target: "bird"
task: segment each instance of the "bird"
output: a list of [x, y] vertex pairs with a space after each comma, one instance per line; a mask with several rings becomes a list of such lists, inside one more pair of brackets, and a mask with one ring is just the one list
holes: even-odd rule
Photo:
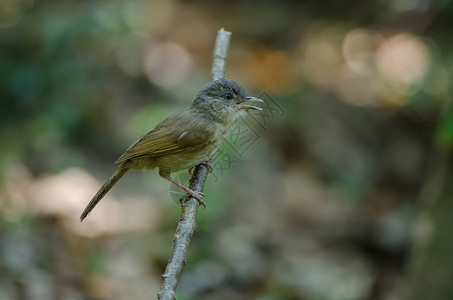
[[203, 199], [204, 194], [190, 189], [172, 178], [171, 173], [186, 169], [190, 170], [195, 166], [202, 163], [208, 166], [210, 171], [212, 171], [211, 157], [230, 134], [232, 128], [240, 118], [244, 117], [250, 109], [255, 110], [262, 110], [261, 108], [248, 104], [252, 102], [265, 102], [259, 98], [247, 96], [243, 87], [234, 81], [226, 78], [220, 78], [207, 83], [200, 89], [189, 106], [185, 109], [171, 115], [144, 134], [121, 155], [116, 161], [119, 165], [114, 173], [102, 186], [87, 205], [79, 218], [82, 222], [107, 193], [127, 171], [132, 170], [158, 168], [158, 172], [161, 177], [176, 185], [188, 194], [198, 200], [199, 204], [205, 207]]

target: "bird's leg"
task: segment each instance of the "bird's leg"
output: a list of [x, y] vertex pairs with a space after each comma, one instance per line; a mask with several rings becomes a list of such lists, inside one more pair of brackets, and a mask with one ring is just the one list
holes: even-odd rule
[[176, 185], [182, 189], [188, 194], [196, 199], [199, 203], [201, 205], [202, 205], [205, 209], [206, 205], [203, 200], [204, 194], [205, 193], [194, 191], [192, 190], [179, 183], [173, 179], [169, 176], [166, 176], [165, 179]]
[[[208, 167], [209, 172], [212, 172], [213, 171], [212, 158], [213, 157], [209, 157], [207, 160], [199, 164], [202, 164], [206, 166], [207, 167]], [[188, 169], [188, 172], [191, 176], [192, 174], [192, 169], [195, 167], [190, 167], [192, 168]]]

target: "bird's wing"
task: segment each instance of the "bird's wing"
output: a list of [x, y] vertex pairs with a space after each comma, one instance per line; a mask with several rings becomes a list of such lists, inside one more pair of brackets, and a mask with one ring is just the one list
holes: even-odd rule
[[185, 119], [183, 114], [175, 114], [166, 119], [141, 137], [137, 142], [127, 149], [127, 151], [116, 161], [119, 163], [131, 159], [143, 157], [155, 157], [182, 152], [191, 148], [195, 149], [203, 146], [209, 142], [209, 133], [204, 130], [197, 129], [197, 122], [194, 120], [189, 120]]

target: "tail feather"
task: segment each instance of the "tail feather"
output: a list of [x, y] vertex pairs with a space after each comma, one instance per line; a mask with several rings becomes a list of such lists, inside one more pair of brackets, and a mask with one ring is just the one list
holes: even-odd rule
[[115, 172], [103, 185], [96, 194], [91, 200], [86, 207], [80, 217], [80, 221], [83, 221], [87, 216], [100, 201], [106, 194], [116, 183], [128, 170], [129, 169], [124, 163], [119, 166]]

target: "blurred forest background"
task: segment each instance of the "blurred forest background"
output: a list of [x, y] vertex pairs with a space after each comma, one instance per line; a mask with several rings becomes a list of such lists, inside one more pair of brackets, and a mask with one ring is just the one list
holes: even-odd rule
[[[114, 161], [144, 132], [172, 113], [188, 105], [199, 88], [209, 80], [213, 47], [217, 31], [222, 27], [233, 32], [225, 76], [242, 84], [250, 96], [262, 96], [266, 101], [264, 113], [251, 115], [216, 156], [214, 173], [209, 176], [205, 189], [207, 208], [198, 212], [198, 227], [191, 244], [188, 263], [178, 286], [178, 299], [344, 300], [440, 300], [453, 298], [453, 173], [451, 155], [453, 140], [453, 112], [451, 106], [453, 67], [453, 2], [448, 0], [294, 1], [67, 1], [0, 0], [0, 299], [154, 299], [171, 250], [173, 234], [180, 214], [174, 189], [155, 172], [129, 172], [83, 223], [78, 222], [81, 211], [104, 181], [115, 171]], [[176, 177], [183, 181], [189, 178], [185, 171]]]

